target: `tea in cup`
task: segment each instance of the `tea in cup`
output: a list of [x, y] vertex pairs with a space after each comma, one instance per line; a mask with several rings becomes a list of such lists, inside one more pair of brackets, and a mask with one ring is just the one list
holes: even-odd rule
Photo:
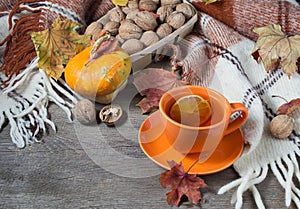
[[[206, 159], [213, 153], [224, 136], [233, 132], [242, 126], [245, 122], [247, 120], [248, 114], [247, 108], [241, 103], [231, 103], [221, 94], [211, 89], [200, 86], [182, 86], [170, 90], [161, 97], [159, 105], [160, 116], [168, 142], [178, 151], [185, 154], [199, 153], [203, 153]], [[238, 117], [231, 121], [231, 115], [235, 113], [239, 113]], [[174, 112], [176, 113], [174, 117]]]

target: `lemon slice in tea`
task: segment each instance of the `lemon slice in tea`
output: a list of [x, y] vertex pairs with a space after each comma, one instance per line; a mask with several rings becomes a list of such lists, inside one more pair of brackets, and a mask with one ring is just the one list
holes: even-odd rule
[[170, 117], [177, 122], [187, 125], [192, 126], [199, 126], [205, 123], [211, 116], [211, 107], [208, 101], [197, 95], [189, 95], [180, 98], [173, 104], [170, 110]]

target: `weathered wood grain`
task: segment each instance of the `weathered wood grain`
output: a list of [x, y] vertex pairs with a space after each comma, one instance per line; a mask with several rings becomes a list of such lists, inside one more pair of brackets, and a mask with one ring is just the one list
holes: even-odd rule
[[[168, 208], [165, 194], [170, 190], [161, 188], [159, 181], [159, 174], [164, 170], [153, 164], [145, 156], [139, 147], [137, 139], [137, 133], [140, 125], [147, 116], [141, 114], [140, 110], [134, 105], [139, 98], [134, 91], [120, 96], [115, 102], [122, 104], [126, 113], [118, 128], [108, 127], [102, 123], [89, 126], [83, 126], [77, 123], [70, 123], [63, 112], [55, 105], [50, 106], [49, 111], [57, 126], [57, 134], [50, 130], [48, 135], [44, 136], [43, 142], [24, 149], [17, 149], [12, 143], [9, 136], [9, 127], [4, 128], [0, 134], [0, 208], [106, 208], [129, 209], [133, 208], [144, 209], [152, 209]], [[209, 187], [202, 190], [203, 200], [199, 205], [195, 206], [187, 202], [183, 203], [179, 208], [198, 208], [209, 209], [234, 208], [230, 201], [233, 190], [221, 195], [217, 195], [218, 188], [239, 177], [231, 167], [221, 172], [210, 175], [200, 176], [205, 180]], [[269, 174], [266, 180], [257, 186], [268, 209], [285, 208], [284, 201], [284, 191], [273, 175]], [[255, 204], [250, 192], [245, 192], [243, 208], [248, 209], [256, 208]], [[115, 153], [105, 152], [111, 148]], [[102, 107], [98, 104], [97, 108]], [[138, 164], [139, 160], [143, 163]], [[120, 159], [116, 160], [119, 155]], [[292, 208], [296, 208], [293, 204]]]

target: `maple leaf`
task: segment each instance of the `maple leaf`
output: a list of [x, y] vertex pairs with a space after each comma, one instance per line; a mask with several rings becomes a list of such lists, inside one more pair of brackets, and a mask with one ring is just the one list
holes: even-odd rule
[[207, 186], [204, 181], [204, 180], [196, 176], [196, 174], [189, 174], [185, 172], [182, 163], [178, 164], [173, 161], [168, 162], [168, 163], [171, 168], [171, 170], [162, 173], [160, 177], [160, 182], [163, 188], [167, 188], [167, 187], [171, 186], [171, 190], [167, 195], [167, 201], [170, 206], [178, 206], [183, 195], [187, 196], [187, 198], [195, 204], [198, 204], [201, 199], [201, 194], [199, 188], [202, 188]]
[[39, 58], [38, 67], [46, 71], [47, 75], [57, 80], [60, 77], [64, 70], [64, 66], [69, 60], [72, 57], [88, 46], [90, 45], [90, 36], [84, 35], [79, 35], [76, 30], [79, 26], [79, 24], [68, 19], [62, 21], [59, 16], [58, 16], [53, 23], [49, 29], [43, 31], [35, 32], [30, 33], [31, 38], [35, 46], [36, 53]]
[[264, 27], [254, 28], [254, 32], [256, 32], [259, 36], [259, 37], [254, 47], [252, 54], [254, 58], [258, 61], [259, 56], [260, 57], [265, 67], [267, 72], [275, 70], [279, 65], [282, 69], [289, 77], [298, 70], [297, 61], [300, 56], [300, 35], [287, 35], [282, 32], [280, 25], [272, 24]]
[[147, 97], [145, 97], [135, 105], [138, 106], [141, 108], [142, 112], [142, 114], [148, 113], [155, 109], [159, 106], [160, 99], [161, 97], [165, 92], [165, 91], [159, 89], [155, 89], [151, 88], [144, 91], [143, 90], [143, 94]]
[[137, 106], [141, 107], [143, 113], [149, 112], [158, 107], [160, 99], [163, 93], [173, 88], [180, 86], [186, 85], [187, 83], [183, 81], [177, 79], [176, 74], [170, 71], [159, 68], [147, 68], [137, 73], [134, 78], [133, 83], [141, 95], [146, 97], [139, 102]]

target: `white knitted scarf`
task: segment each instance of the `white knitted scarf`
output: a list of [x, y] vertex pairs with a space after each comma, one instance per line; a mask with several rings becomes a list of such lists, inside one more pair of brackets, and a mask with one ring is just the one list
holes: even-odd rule
[[227, 63], [231, 61], [229, 57], [219, 59], [216, 69], [216, 73], [217, 81], [223, 81], [216, 86], [221, 86], [220, 91], [231, 101], [241, 101], [248, 107], [249, 113], [249, 119], [243, 127], [243, 131], [246, 141], [250, 144], [249, 149], [245, 151], [241, 158], [234, 164], [234, 168], [240, 174], [241, 178], [221, 188], [218, 192], [221, 194], [234, 187], [238, 187], [236, 193], [234, 193], [233, 201], [236, 202], [236, 208], [241, 208], [242, 204], [242, 193], [248, 189], [253, 192], [256, 203], [259, 208], [264, 208], [263, 204], [255, 185], [264, 180], [270, 167], [281, 185], [285, 188], [286, 206], [289, 206], [292, 199], [300, 208], [299, 196], [300, 198], [300, 191], [295, 186], [292, 179], [295, 175], [300, 181], [299, 169], [296, 157], [300, 155], [299, 146], [300, 120], [299, 116], [300, 110], [293, 114], [296, 124], [295, 128], [289, 139], [283, 140], [276, 139], [270, 135], [269, 128], [270, 120], [275, 116], [276, 110], [282, 103], [281, 99], [272, 98], [272, 95], [281, 95], [289, 100], [300, 97], [300, 78], [299, 74], [294, 74], [290, 80], [281, 70], [267, 74], [264, 68], [249, 56], [254, 45], [251, 41], [245, 40], [229, 48], [233, 56], [236, 55], [236, 59], [240, 61], [241, 66], [244, 71], [243, 73], [235, 66]]
[[[202, 85], [207, 86], [220, 92], [225, 95], [228, 100], [232, 102], [241, 102], [248, 108], [249, 114], [249, 118], [242, 128], [246, 144], [246, 148], [241, 156], [234, 164], [234, 169], [239, 173], [240, 178], [220, 188], [218, 193], [222, 194], [235, 187], [237, 191], [233, 193], [232, 201], [237, 209], [241, 208], [243, 203], [243, 192], [250, 190], [253, 194], [256, 203], [258, 208], [265, 208], [261, 197], [256, 185], [265, 179], [270, 168], [279, 182], [285, 190], [285, 201], [287, 208], [293, 200], [299, 209], [300, 207], [300, 191], [293, 182], [293, 178], [300, 181], [300, 174], [297, 159], [300, 154], [299, 146], [300, 142], [300, 110], [298, 109], [292, 116], [295, 120], [295, 126], [294, 130], [288, 139], [280, 140], [272, 137], [269, 131], [269, 124], [271, 120], [276, 114], [277, 108], [285, 102], [278, 98], [273, 98], [272, 95], [280, 95], [289, 100], [300, 97], [300, 75], [297, 73], [293, 74], [290, 79], [279, 69], [273, 72], [267, 73], [262, 63], [258, 63], [252, 58], [251, 53], [254, 47], [254, 42], [245, 38], [228, 27], [204, 13], [200, 13], [199, 25], [200, 27], [199, 31], [204, 36], [194, 35], [190, 35], [183, 40], [181, 45], [187, 52], [183, 60], [176, 63], [184, 68], [184, 79], [190, 81], [195, 85]], [[209, 64], [203, 65], [208, 56], [211, 52], [220, 54], [219, 56], [211, 60]]]

